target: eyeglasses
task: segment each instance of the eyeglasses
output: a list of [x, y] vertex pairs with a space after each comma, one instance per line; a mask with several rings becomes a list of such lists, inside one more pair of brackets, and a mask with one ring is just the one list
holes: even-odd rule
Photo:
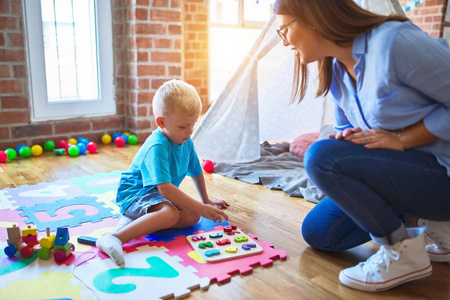
[[288, 43], [286, 36], [287, 30], [289, 25], [296, 21], [296, 19], [294, 19], [287, 24], [282, 26], [278, 29], [276, 30], [278, 34], [283, 41], [283, 42]]

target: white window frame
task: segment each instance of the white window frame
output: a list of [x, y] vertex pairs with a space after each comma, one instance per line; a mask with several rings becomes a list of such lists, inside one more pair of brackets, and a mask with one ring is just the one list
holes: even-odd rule
[[116, 114], [116, 106], [114, 90], [114, 78], [112, 26], [111, 7], [111, 1], [100, 0], [95, 2], [97, 36], [99, 89], [99, 98], [79, 101], [48, 102], [43, 37], [43, 30], [40, 0], [24, 0], [25, 27], [26, 31], [29, 84], [32, 111], [31, 116], [31, 121], [42, 121], [85, 117], [111, 115]]

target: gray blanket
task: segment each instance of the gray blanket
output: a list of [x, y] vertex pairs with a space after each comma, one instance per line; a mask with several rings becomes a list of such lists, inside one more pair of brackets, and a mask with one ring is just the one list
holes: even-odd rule
[[325, 196], [312, 182], [305, 171], [303, 161], [289, 152], [289, 143], [271, 144], [266, 142], [261, 145], [261, 158], [255, 161], [248, 163], [231, 164], [217, 163], [214, 168], [215, 173], [232, 178], [236, 178], [242, 181], [254, 184], [261, 184], [270, 189], [282, 190], [289, 196], [302, 197], [311, 202], [317, 203]]

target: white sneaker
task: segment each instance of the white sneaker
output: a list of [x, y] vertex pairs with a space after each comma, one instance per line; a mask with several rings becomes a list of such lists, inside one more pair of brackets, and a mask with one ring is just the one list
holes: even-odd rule
[[441, 222], [419, 219], [418, 222], [419, 226], [426, 226], [425, 235], [434, 243], [430, 243], [428, 239], [427, 241], [429, 244], [425, 247], [427, 251], [431, 261], [438, 262], [450, 262], [450, 222]]
[[430, 260], [424, 247], [424, 227], [418, 228], [409, 228], [407, 231], [409, 238], [390, 246], [381, 246], [378, 252], [371, 256], [368, 260], [353, 267], [342, 270], [339, 275], [339, 279], [342, 284], [355, 289], [365, 291], [383, 291], [404, 283], [410, 281], [431, 275], [432, 268]]

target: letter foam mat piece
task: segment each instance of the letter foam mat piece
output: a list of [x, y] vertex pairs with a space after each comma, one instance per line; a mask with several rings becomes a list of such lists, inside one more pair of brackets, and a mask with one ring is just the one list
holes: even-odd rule
[[61, 199], [67, 199], [74, 198], [79, 196], [88, 195], [85, 191], [78, 186], [74, 185], [70, 180], [59, 180], [54, 182], [44, 182], [33, 185], [25, 185], [15, 188], [7, 188], [2, 190], [7, 197], [9, 197], [11, 202], [18, 206], [31, 206], [38, 203], [51, 203]]
[[226, 221], [220, 223], [218, 222], [214, 222], [206, 218], [202, 217], [201, 216], [201, 220], [196, 224], [190, 227], [184, 228], [177, 228], [179, 229], [174, 228], [162, 230], [153, 233], [146, 236], [147, 241], [163, 241], [167, 242], [169, 241], [173, 241], [175, 237], [180, 236], [186, 236], [194, 234], [199, 231], [209, 231], [213, 229], [217, 226], [227, 226], [229, 223]]
[[81, 223], [90, 222], [94, 223], [101, 222], [103, 218], [113, 217], [118, 218], [120, 215], [111, 213], [112, 208], [105, 208], [102, 203], [96, 202], [97, 198], [84, 196], [83, 196], [72, 199], [64, 200], [60, 200], [53, 203], [40, 203], [30, 207], [20, 207], [16, 210], [23, 210], [22, 217], [29, 217], [24, 223], [36, 225], [38, 231], [43, 232], [48, 226], [52, 232], [59, 227], [73, 227], [80, 226]]
[[[164, 243], [160, 242], [155, 242], [151, 245], [162, 246], [169, 248], [168, 255], [176, 255], [182, 259], [181, 264], [185, 266], [191, 266], [199, 271], [195, 273], [200, 277], [208, 277], [213, 282], [223, 283], [231, 280], [231, 276], [237, 273], [244, 274], [249, 274], [253, 271], [253, 267], [257, 266], [268, 267], [272, 265], [275, 259], [285, 260], [287, 256], [286, 251], [282, 250], [276, 250], [272, 244], [259, 241], [256, 236], [249, 233], [247, 235], [253, 239], [257, 244], [263, 248], [263, 252], [249, 256], [228, 260], [211, 263], [207, 263], [204, 261], [197, 261], [193, 259], [195, 251], [193, 249], [190, 245], [185, 236], [180, 236], [175, 238], [174, 241]], [[223, 229], [222, 226], [217, 226], [216, 229]], [[208, 232], [198, 232], [197, 234], [203, 233], [208, 235]]]
[[83, 283], [94, 290], [96, 295], [100, 299], [157, 299], [170, 296], [177, 298], [186, 296], [190, 293], [192, 288], [205, 288], [209, 286], [209, 278], [200, 278], [193, 273], [197, 271], [191, 266], [184, 266], [179, 263], [181, 259], [179, 257], [167, 255], [167, 248], [146, 245], [137, 248], [137, 251], [125, 254], [125, 264], [124, 268], [119, 267], [111, 260], [102, 260], [97, 258], [86, 263], [80, 266], [75, 270], [75, 274], [83, 281]]

